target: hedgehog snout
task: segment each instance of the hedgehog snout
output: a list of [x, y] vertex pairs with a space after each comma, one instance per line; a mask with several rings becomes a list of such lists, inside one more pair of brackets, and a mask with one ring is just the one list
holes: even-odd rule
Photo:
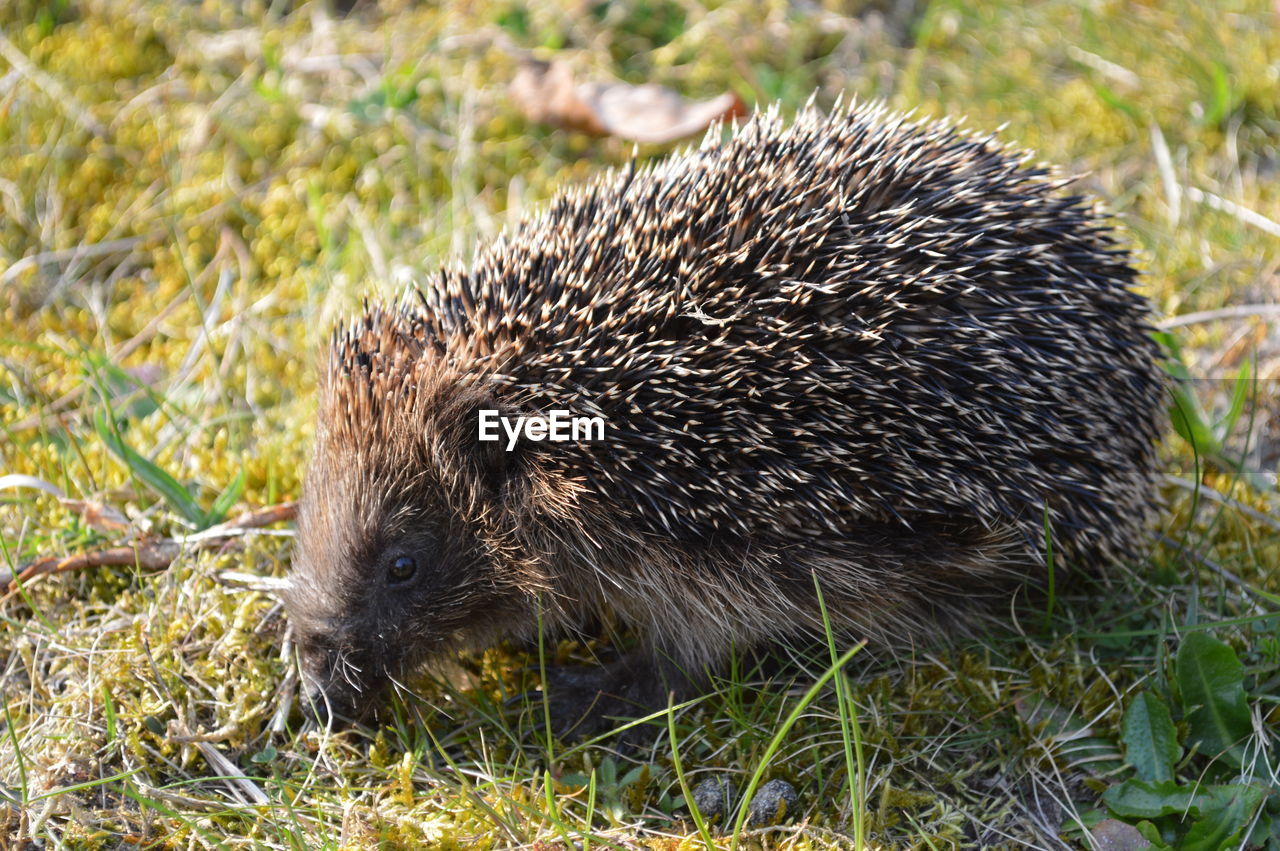
[[346, 705], [337, 706], [327, 693], [316, 684], [312, 683], [304, 691], [302, 699], [302, 706], [304, 717], [309, 721], [322, 728], [333, 726], [335, 722], [350, 716], [342, 710], [352, 708]]
[[300, 700], [304, 716], [321, 727], [361, 721], [376, 701], [380, 688], [376, 674], [369, 662], [348, 650], [340, 649], [325, 641], [303, 642], [300, 653], [301, 675], [303, 686]]

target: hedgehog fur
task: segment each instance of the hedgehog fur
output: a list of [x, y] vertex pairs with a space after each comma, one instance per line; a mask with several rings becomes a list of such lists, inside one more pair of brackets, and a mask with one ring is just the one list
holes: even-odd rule
[[[713, 670], [730, 652], [822, 630], [816, 584], [834, 623], [850, 636], [887, 640], [928, 632], [1044, 575], [1047, 525], [1057, 565], [1086, 568], [1135, 554], [1150, 507], [1162, 384], [1145, 301], [1130, 290], [1136, 275], [1098, 210], [1021, 153], [943, 122], [921, 123], [878, 106], [853, 106], [825, 115], [809, 106], [788, 124], [772, 110], [657, 165], [628, 167], [561, 195], [508, 235], [479, 250], [469, 269], [444, 269], [398, 307], [373, 307], [335, 339], [320, 396], [315, 452], [305, 485], [289, 607], [318, 714], [359, 714], [392, 681], [448, 651], [605, 621], [630, 627], [642, 647], [598, 677], [569, 678], [570, 686], [642, 705], [671, 682], [666, 672]], [[605, 419], [602, 441], [480, 443], [477, 420], [485, 408], [513, 416], [561, 410]]]

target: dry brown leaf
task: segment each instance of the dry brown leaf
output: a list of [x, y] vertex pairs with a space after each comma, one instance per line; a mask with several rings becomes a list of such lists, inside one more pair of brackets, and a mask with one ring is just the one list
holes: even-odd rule
[[596, 135], [610, 135], [631, 141], [659, 144], [667, 143], [702, 132], [716, 121], [746, 115], [745, 103], [734, 93], [728, 92], [706, 101], [687, 101], [671, 89], [654, 84], [635, 86], [620, 82], [576, 82], [568, 63], [525, 60], [509, 88], [510, 97], [529, 120]]

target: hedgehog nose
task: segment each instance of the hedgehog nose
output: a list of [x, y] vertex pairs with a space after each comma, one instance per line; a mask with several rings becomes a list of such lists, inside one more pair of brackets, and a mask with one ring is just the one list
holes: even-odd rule
[[366, 715], [367, 707], [361, 701], [362, 694], [349, 692], [341, 688], [336, 688], [331, 685], [327, 688], [314, 684], [309, 684], [300, 697], [304, 717], [320, 728], [330, 728], [336, 730], [357, 722]]

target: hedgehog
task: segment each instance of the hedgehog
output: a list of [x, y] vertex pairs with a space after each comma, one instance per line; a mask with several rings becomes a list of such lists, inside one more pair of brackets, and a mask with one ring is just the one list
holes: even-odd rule
[[[548, 634], [573, 637], [607, 624], [635, 640], [614, 662], [560, 671], [547, 685], [558, 731], [592, 731], [698, 690], [731, 654], [822, 634], [825, 616], [842, 636], [886, 646], [946, 632], [1055, 570], [1088, 571], [1139, 554], [1153, 502], [1154, 451], [1163, 384], [1146, 301], [1134, 291], [1136, 271], [1098, 204], [1067, 189], [1073, 182], [993, 137], [865, 104], [802, 109], [789, 123], [775, 107], [706, 137], [701, 145], [655, 164], [629, 164], [564, 193], [477, 253], [469, 266], [448, 265], [398, 303], [370, 306], [334, 339], [321, 381], [314, 452], [304, 485], [288, 605], [306, 688], [303, 702], [316, 720], [363, 719], [414, 671], [461, 652]], [[604, 426], [555, 437], [557, 416]]]

